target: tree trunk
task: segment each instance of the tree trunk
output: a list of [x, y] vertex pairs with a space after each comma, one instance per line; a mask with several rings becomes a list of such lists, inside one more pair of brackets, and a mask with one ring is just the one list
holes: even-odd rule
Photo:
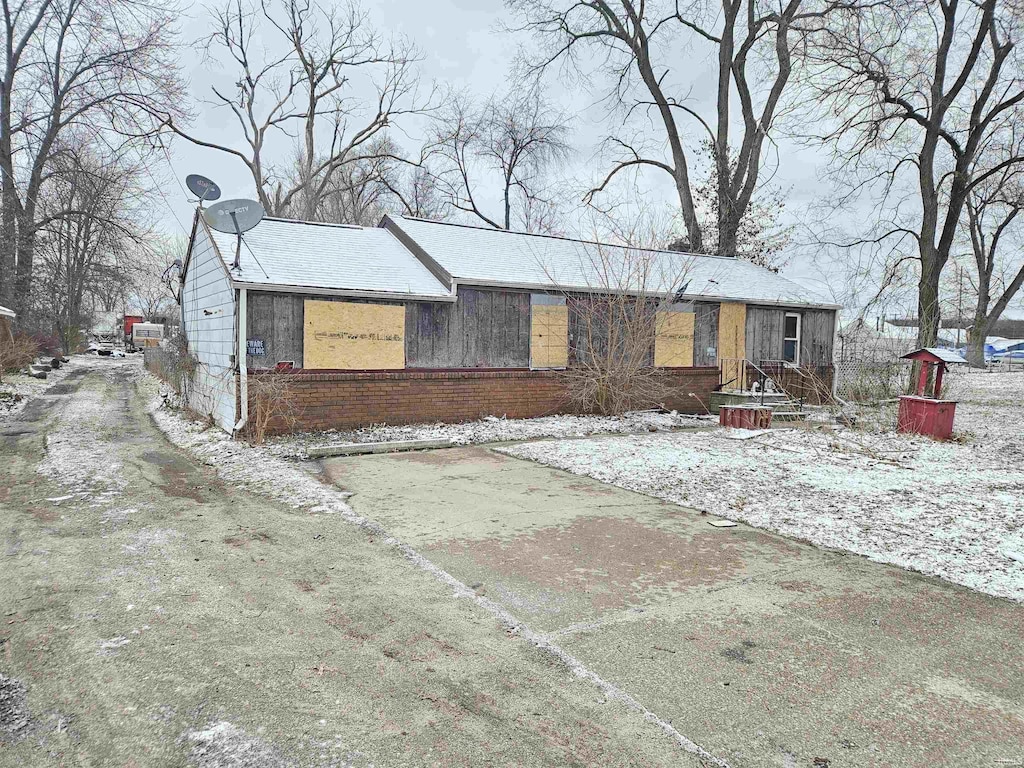
[[967, 352], [967, 360], [971, 367], [980, 368], [984, 368], [986, 364], [984, 352], [985, 342], [988, 331], [988, 319], [984, 311], [980, 311], [975, 313], [974, 323], [969, 332]]
[[21, 320], [27, 317], [29, 311], [34, 263], [35, 231], [31, 218], [34, 213], [26, 210], [22, 212], [18, 222], [16, 242], [17, 262], [15, 274], [13, 297], [13, 309]]
[[941, 308], [939, 302], [939, 278], [940, 272], [934, 263], [927, 265], [923, 262], [918, 294], [918, 330], [917, 343], [919, 347], [931, 347], [936, 345], [941, 319]]

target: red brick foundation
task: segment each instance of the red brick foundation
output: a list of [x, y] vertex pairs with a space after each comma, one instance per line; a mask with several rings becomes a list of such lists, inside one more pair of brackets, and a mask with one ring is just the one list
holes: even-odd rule
[[[356, 427], [382, 423], [397, 424], [469, 421], [492, 415], [513, 418], [527, 418], [569, 412], [564, 382], [556, 372], [515, 369], [489, 370], [292, 373], [250, 372], [250, 381], [261, 376], [288, 376], [290, 396], [294, 404], [295, 430], [316, 430]], [[718, 369], [714, 367], [670, 369], [665, 372], [675, 393], [664, 406], [686, 413], [703, 413], [711, 392], [718, 383]], [[282, 432], [286, 425], [275, 421], [270, 426], [270, 432]]]

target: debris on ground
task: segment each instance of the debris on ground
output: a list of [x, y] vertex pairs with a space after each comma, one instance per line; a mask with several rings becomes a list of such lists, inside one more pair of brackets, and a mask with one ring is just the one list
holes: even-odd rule
[[16, 741], [24, 736], [30, 725], [31, 719], [26, 700], [26, 688], [21, 682], [0, 673], [0, 743]]

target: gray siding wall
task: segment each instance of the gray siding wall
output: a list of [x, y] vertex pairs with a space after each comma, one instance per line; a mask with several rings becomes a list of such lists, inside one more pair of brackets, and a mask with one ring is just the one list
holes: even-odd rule
[[748, 306], [745, 331], [747, 359], [756, 364], [768, 360], [781, 360], [783, 353], [784, 329], [784, 316], [790, 311], [801, 315], [801, 334], [800, 365], [827, 366], [832, 364], [835, 312], [831, 310], [797, 310], [773, 307]]
[[836, 312], [831, 310], [803, 310], [800, 360], [803, 365], [828, 366], [833, 365], [833, 352]]
[[[405, 344], [407, 368], [529, 367], [530, 293], [459, 288], [459, 301], [452, 303], [430, 302], [411, 302], [406, 304]], [[259, 292], [249, 290], [247, 298], [247, 338], [263, 339], [266, 355], [246, 357], [249, 368], [270, 368], [282, 361], [293, 361], [296, 368], [303, 365], [304, 303], [306, 299], [396, 304], [403, 302], [294, 294]]]
[[222, 429], [231, 432], [235, 423], [236, 402], [235, 393], [235, 368], [233, 360], [235, 337], [235, 296], [225, 269], [202, 225], [196, 231], [182, 294], [182, 323], [190, 351], [195, 355], [199, 363], [188, 404], [198, 413], [211, 416]]
[[418, 302], [406, 304], [406, 365], [410, 368], [524, 368], [529, 367], [530, 321], [530, 296], [528, 292], [484, 290], [460, 287], [455, 304]]

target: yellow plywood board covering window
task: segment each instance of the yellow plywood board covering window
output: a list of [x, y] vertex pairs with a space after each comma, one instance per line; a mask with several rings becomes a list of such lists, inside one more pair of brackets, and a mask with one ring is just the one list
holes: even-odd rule
[[550, 305], [534, 304], [531, 308], [531, 367], [535, 369], [552, 368], [566, 368], [568, 361], [568, 308], [564, 305]]
[[657, 319], [658, 324], [655, 345], [655, 365], [659, 367], [693, 367], [695, 313], [672, 311], [658, 312]]
[[724, 302], [720, 305], [719, 322], [719, 339], [718, 350], [719, 360], [730, 359], [741, 359], [745, 357], [745, 339], [746, 305], [741, 303]]
[[385, 369], [401, 369], [405, 367], [404, 337], [405, 323], [405, 306], [361, 303], [306, 300], [304, 304], [304, 369], [370, 370]]
[[746, 304], [724, 301], [720, 306], [719, 319], [718, 359], [723, 379], [729, 382], [728, 388], [746, 390], [746, 367], [742, 362], [746, 355], [745, 342]]

